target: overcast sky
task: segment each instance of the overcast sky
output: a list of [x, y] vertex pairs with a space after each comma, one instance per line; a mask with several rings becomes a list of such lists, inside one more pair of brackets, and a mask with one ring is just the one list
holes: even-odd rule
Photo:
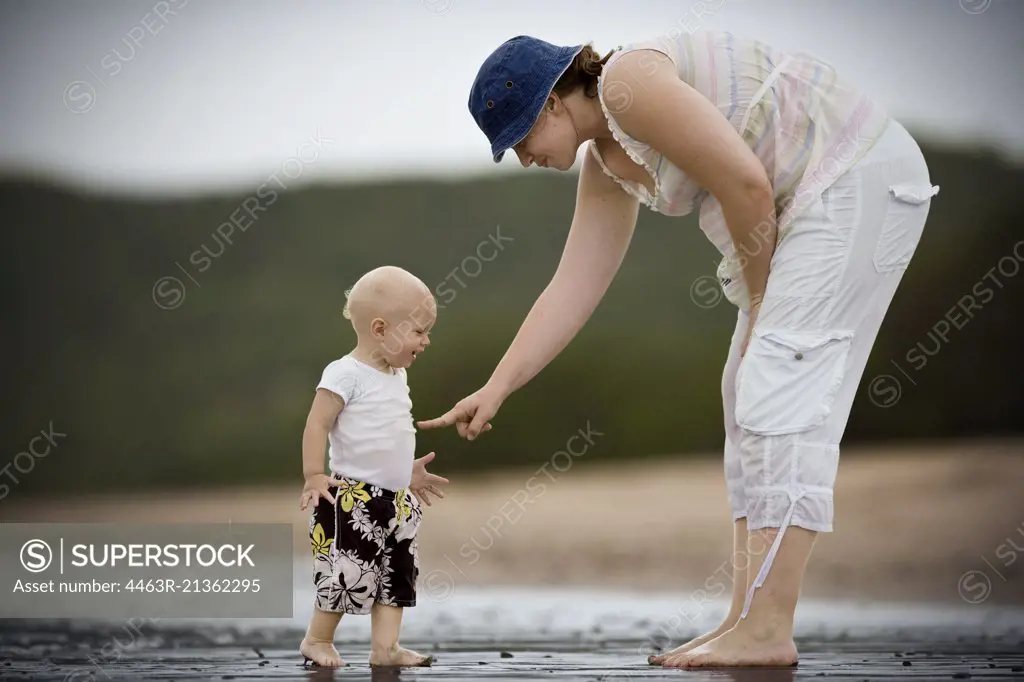
[[394, 175], [497, 173], [515, 170], [514, 157], [497, 166], [490, 162], [487, 144], [466, 110], [467, 91], [481, 61], [503, 40], [522, 32], [565, 44], [594, 41], [599, 51], [674, 30], [728, 30], [790, 49], [816, 53], [885, 104], [892, 114], [914, 130], [959, 142], [986, 144], [1024, 160], [1024, 69], [1024, 1], [998, 0], [523, 0], [501, 3], [482, 0], [170, 0], [0, 1], [0, 166], [45, 170], [74, 181], [111, 189], [174, 192], [252, 186], [276, 171], [303, 146], [304, 165], [288, 171], [297, 181]]

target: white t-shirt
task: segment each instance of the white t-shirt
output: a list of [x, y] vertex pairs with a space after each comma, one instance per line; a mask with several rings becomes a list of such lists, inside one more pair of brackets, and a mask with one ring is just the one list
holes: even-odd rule
[[393, 491], [409, 487], [415, 451], [415, 429], [411, 412], [412, 407], [405, 369], [399, 368], [388, 374], [347, 355], [327, 365], [317, 388], [328, 389], [342, 398], [344, 405], [329, 435], [329, 459], [332, 472]]

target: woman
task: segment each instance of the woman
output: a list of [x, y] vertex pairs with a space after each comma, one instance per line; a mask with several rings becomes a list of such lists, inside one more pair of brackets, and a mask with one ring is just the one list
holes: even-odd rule
[[460, 435], [472, 440], [485, 429], [504, 401], [554, 359], [583, 326], [610, 285], [630, 244], [640, 205], [674, 217], [699, 209], [700, 227], [724, 257], [717, 272], [727, 298], [739, 308], [722, 382], [725, 474], [734, 523], [734, 582], [730, 612], [717, 629], [649, 661], [679, 667], [795, 665], [798, 657], [793, 637], [793, 618], [806, 565], [817, 533], [832, 531], [834, 486], [840, 443], [863, 370], [887, 308], [918, 243], [934, 192], [922, 154], [911, 136], [873, 100], [838, 77], [831, 66], [809, 55], [783, 52], [762, 43], [723, 33], [702, 32], [661, 38], [620, 48], [602, 58], [589, 45], [559, 46], [525, 35], [508, 40], [485, 60], [470, 90], [469, 110], [489, 140], [495, 163], [511, 148], [522, 164], [570, 170], [581, 144], [589, 142], [579, 177], [575, 213], [559, 266], [487, 383], [440, 418], [419, 423], [422, 429], [455, 424]]

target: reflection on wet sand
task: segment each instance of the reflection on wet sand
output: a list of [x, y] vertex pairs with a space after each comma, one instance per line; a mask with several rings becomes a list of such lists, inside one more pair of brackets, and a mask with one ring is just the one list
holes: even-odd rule
[[734, 682], [790, 682], [796, 679], [797, 667], [787, 668], [745, 669], [710, 671], [703, 671], [708, 680], [726, 680]]

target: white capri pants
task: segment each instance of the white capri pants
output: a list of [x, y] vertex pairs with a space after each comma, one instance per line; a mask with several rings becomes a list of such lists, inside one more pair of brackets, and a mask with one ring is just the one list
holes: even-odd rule
[[928, 169], [917, 143], [894, 119], [864, 158], [840, 178], [796, 220], [773, 254], [767, 288], [745, 357], [739, 358], [739, 349], [748, 329], [748, 314], [740, 310], [722, 380], [725, 429], [725, 471], [730, 504], [734, 520], [746, 517], [748, 529], [779, 528], [779, 533], [747, 598], [745, 615], [756, 587], [763, 583], [788, 524], [824, 533], [833, 531], [833, 492], [841, 441], [857, 389], [884, 316], [922, 235], [932, 196], [939, 190], [930, 183]]

